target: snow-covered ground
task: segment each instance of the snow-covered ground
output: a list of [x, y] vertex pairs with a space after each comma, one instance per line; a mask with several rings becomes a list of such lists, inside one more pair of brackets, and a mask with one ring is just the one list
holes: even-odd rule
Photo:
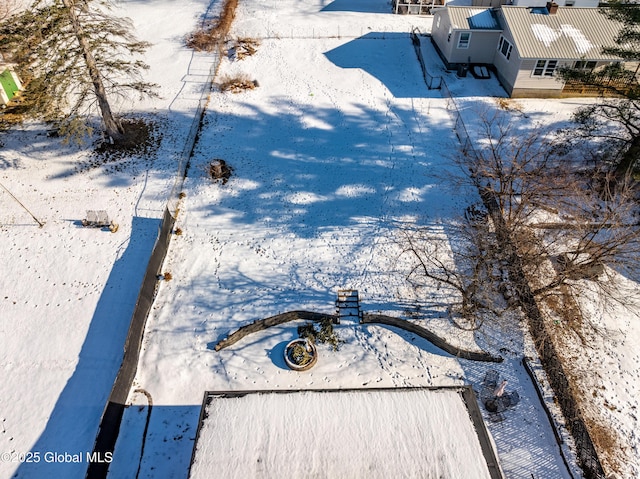
[[[214, 92], [185, 185], [178, 223], [183, 235], [174, 238], [164, 268], [174, 279], [161, 285], [147, 330], [135, 385], [154, 399], [139, 477], [154, 477], [158, 470], [179, 478], [188, 465], [203, 390], [346, 388], [457, 385], [471, 374], [478, 385], [489, 366], [464, 364], [419, 339], [398, 331], [344, 321], [336, 330], [346, 342], [337, 353], [322, 347], [318, 365], [302, 374], [287, 370], [281, 358], [284, 345], [296, 335], [296, 323], [260, 332], [225, 350], [214, 352], [215, 342], [246, 323], [286, 311], [303, 309], [331, 313], [338, 288], [358, 288], [364, 310], [401, 316], [409, 314], [433, 328], [448, 332], [450, 342], [469, 345], [475, 338], [450, 327], [445, 310], [451, 296], [433, 288], [428, 297], [418, 297], [408, 285], [396, 241], [398, 229], [409, 222], [441, 232], [444, 224], [460, 215], [466, 205], [477, 200], [476, 192], [454, 189], [445, 179], [458, 144], [440, 91], [427, 91], [408, 32], [419, 18], [394, 17], [382, 13], [325, 11], [310, 3], [278, 3], [277, 14], [264, 3], [241, 3], [232, 35], [261, 39], [257, 54], [241, 61], [226, 57], [221, 63], [218, 79], [244, 74], [259, 83], [259, 88], [238, 94]], [[502, 373], [521, 391], [528, 390], [527, 398], [500, 427], [505, 439], [498, 447], [510, 477], [546, 477], [551, 469], [556, 477], [566, 477], [551, 432], [532, 389], [513, 361]], [[123, 477], [136, 468], [147, 410], [131, 406], [125, 414], [125, 431], [117, 448], [112, 477]], [[207, 172], [210, 160], [222, 158], [234, 169], [229, 183], [213, 183]], [[147, 397], [137, 391], [130, 396], [133, 404], [147, 405]], [[533, 434], [518, 434], [527, 423], [536, 425]], [[286, 35], [292, 27], [313, 35]], [[360, 37], [362, 25], [372, 28]], [[495, 81], [489, 87], [501, 92]], [[340, 25], [341, 39], [334, 33]], [[271, 33], [262, 33], [267, 23]]]
[[[164, 268], [174, 279], [162, 283], [148, 323], [135, 382], [110, 471], [110, 478], [140, 477], [153, 478], [186, 477], [204, 390], [360, 388], [473, 384], [477, 389], [488, 369], [495, 368], [521, 396], [521, 404], [506, 413], [504, 422], [489, 424], [507, 478], [569, 478], [542, 409], [519, 359], [528, 350], [526, 337], [516, 327], [506, 335], [490, 331], [481, 338], [452, 328], [445, 313], [451, 292], [435, 289], [419, 296], [408, 286], [396, 238], [400, 227], [413, 223], [443, 234], [446, 222], [459, 217], [465, 206], [478, 200], [475, 192], [451, 187], [446, 178], [458, 144], [442, 93], [427, 90], [408, 34], [415, 27], [429, 31], [431, 18], [390, 15], [386, 1], [247, 1], [240, 2], [231, 35], [260, 39], [257, 55], [241, 60], [222, 58], [218, 79], [244, 73], [260, 86], [239, 94], [213, 92], [183, 192], [177, 224], [184, 233], [173, 238]], [[18, 464], [22, 453], [83, 453], [91, 451], [99, 419], [119, 365], [127, 327], [164, 207], [175, 184], [178, 162], [214, 57], [185, 50], [182, 39], [216, 3], [203, 0], [183, 2], [122, 0], [117, 5], [134, 21], [138, 36], [155, 44], [146, 59], [151, 66], [148, 79], [161, 85], [161, 98], [128, 105], [156, 122], [164, 138], [154, 156], [95, 166], [86, 150], [64, 147], [36, 124], [2, 137], [0, 181], [45, 224], [42, 228], [2, 189], [0, 276], [0, 362], [5, 372], [0, 390], [0, 452], [9, 453], [0, 463], [0, 478], [83, 477], [87, 462]], [[321, 345], [319, 363], [304, 374], [288, 371], [282, 359], [283, 346], [296, 335], [297, 322], [269, 329], [216, 353], [215, 343], [243, 324], [282, 312], [304, 309], [332, 314], [337, 288], [358, 288], [366, 311], [411, 318], [468, 348], [504, 349], [505, 362], [497, 365], [458, 360], [417, 337], [391, 328], [345, 321], [335, 329], [345, 342], [338, 352]], [[638, 362], [633, 359], [637, 321], [625, 320], [618, 325], [626, 350], [602, 344], [620, 370], [620, 382], [606, 385], [624, 415], [637, 412]], [[470, 129], [482, 108], [495, 108], [493, 97], [505, 95], [495, 80], [458, 79], [445, 71], [427, 44], [428, 67], [445, 76]], [[524, 101], [512, 118], [523, 128], [536, 127], [538, 121], [565, 121], [578, 101]], [[79, 223], [87, 209], [105, 209], [121, 226], [117, 233], [82, 228]], [[206, 169], [213, 158], [222, 158], [234, 169], [228, 184], [213, 183]], [[628, 456], [638, 458], [638, 439], [631, 427]], [[627, 416], [616, 416], [615, 425], [634, 424]]]
[[[619, 272], [609, 269], [607, 275], [617, 291], [613, 296], [605, 295], [588, 281], [576, 281], [573, 287], [584, 317], [584, 323], [578, 335], [568, 327], [558, 331], [560, 349], [568, 364], [567, 368], [575, 381], [589, 422], [599, 424], [607, 429], [607, 433], [597, 432], [601, 444], [606, 445], [611, 453], [606, 460], [607, 464], [617, 463], [617, 474], [623, 478], [634, 478], [640, 476], [640, 437], [637, 432], [640, 425], [638, 411], [640, 407], [640, 358], [637, 347], [640, 342], [640, 285]], [[526, 99], [508, 100], [501, 105], [507, 108], [514, 129], [552, 132], [569, 126], [571, 115], [577, 108], [596, 100], [585, 98], [553, 100]], [[472, 88], [467, 83], [474, 80], [456, 78], [454, 74], [435, 69], [436, 73], [445, 76], [468, 131], [476, 146], [482, 142], [482, 118], [493, 114], [496, 109], [496, 99], [465, 96]], [[553, 314], [547, 310], [549, 324], [560, 325]]]
[[[189, 75], [208, 70], [212, 59], [195, 56], [180, 43], [183, 36], [192, 30], [207, 7], [207, 1], [182, 2], [177, 13], [173, 2], [156, 2], [151, 6], [129, 1], [123, 14], [135, 17], [139, 36], [155, 43], [149, 52], [152, 80], [159, 85], [160, 98], [135, 105], [163, 131], [163, 144], [155, 155], [98, 165], [90, 150], [64, 146], [58, 138], [48, 136], [44, 125], [34, 124], [2, 136], [0, 151], [0, 230], [4, 239], [0, 252], [0, 345], [0, 367], [3, 371], [0, 398], [0, 477], [83, 477], [87, 466], [85, 453], [92, 450], [100, 417], [122, 359], [123, 345], [139, 289], [167, 199], [174, 183], [177, 163], [203, 87], [191, 84]], [[86, 210], [104, 210], [120, 225], [117, 233], [80, 226]], [[82, 462], [56, 461], [55, 453], [81, 454]], [[20, 201], [45, 226], [40, 226], [16, 200]]]

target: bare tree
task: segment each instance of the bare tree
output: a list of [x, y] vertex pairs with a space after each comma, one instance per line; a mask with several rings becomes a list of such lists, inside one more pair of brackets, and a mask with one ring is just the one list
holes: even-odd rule
[[0, 22], [5, 20], [18, 11], [19, 7], [19, 0], [3, 0], [0, 4]]
[[[524, 134], [513, 129], [507, 117], [495, 116], [484, 120], [484, 136], [481, 147], [476, 149], [477, 155], [469, 155], [461, 161], [470, 168], [472, 180], [495, 202], [503, 223], [504, 233], [515, 246], [526, 273], [535, 280], [533, 294], [540, 297], [578, 279], [588, 278], [610, 289], [611, 283], [602, 277], [606, 264], [636, 279], [639, 273], [640, 235], [636, 213], [637, 206], [633, 184], [619, 181], [615, 189], [602, 194], [599, 175], [590, 170], [583, 169], [580, 161], [574, 158], [576, 152], [567, 151], [559, 142], [563, 139], [539, 128]], [[551, 264], [554, 271], [548, 271]]]
[[637, 205], [632, 184], [619, 184], [615, 190], [603, 195], [596, 191], [592, 174], [579, 168], [580, 162], [560, 142], [560, 138], [540, 128], [527, 132], [516, 131], [508, 116], [500, 113], [482, 118], [483, 135], [472, 152], [469, 148], [456, 159], [464, 174], [456, 179], [464, 184], [478, 188], [486, 208], [486, 215], [473, 210], [467, 210], [467, 222], [455, 222], [448, 226], [449, 236], [463, 246], [448, 252], [431, 232], [425, 229], [406, 230], [401, 233], [400, 242], [403, 254], [413, 259], [407, 276], [415, 286], [426, 280], [447, 286], [458, 292], [461, 298], [459, 312], [476, 328], [487, 315], [500, 315], [500, 305], [495, 300], [496, 291], [505, 292], [501, 265], [515, 255], [530, 281], [533, 295], [538, 298], [563, 293], [575, 285], [577, 280], [588, 279], [610, 297], [621, 300], [607, 272], [615, 270], [636, 279], [640, 270], [640, 229], [636, 216]]
[[499, 267], [499, 262], [496, 256], [495, 239], [487, 229], [486, 216], [479, 210], [469, 209], [467, 216], [459, 221], [448, 224], [445, 230], [424, 228], [408, 225], [400, 229], [397, 238], [400, 248], [401, 254], [410, 266], [406, 275], [407, 281], [417, 290], [433, 287], [440, 288], [448, 288], [457, 299], [449, 303], [449, 314], [454, 323], [462, 329], [475, 330], [481, 327], [486, 318], [493, 318], [501, 315], [506, 306], [499, 298], [499, 291], [496, 287], [500, 282]]
[[593, 157], [595, 166], [611, 186], [628, 181], [637, 167], [640, 154], [640, 103], [637, 99], [621, 98], [602, 98], [596, 103], [582, 107], [575, 112], [574, 117], [577, 127], [568, 130], [568, 142], [586, 141], [597, 147], [597, 156]]

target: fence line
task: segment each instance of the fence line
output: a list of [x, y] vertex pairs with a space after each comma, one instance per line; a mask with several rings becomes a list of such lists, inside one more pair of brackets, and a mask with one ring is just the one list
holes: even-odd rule
[[157, 276], [160, 271], [168, 249], [175, 220], [168, 208], [165, 208], [158, 232], [139, 292], [129, 326], [124, 346], [123, 358], [101, 417], [92, 452], [92, 457], [99, 458], [89, 462], [86, 472], [85, 479], [106, 479], [110, 463], [99, 460], [114, 452], [126, 406], [126, 402], [136, 374], [146, 321], [150, 312], [155, 297], [158, 281]]
[[411, 33], [412, 41], [418, 57], [426, 84], [429, 89], [439, 89], [444, 92], [446, 103], [446, 109], [452, 114], [454, 121], [454, 130], [458, 139], [462, 145], [464, 155], [469, 153], [478, 158], [479, 156], [474, 147], [467, 129], [462, 118], [461, 114], [453, 95], [450, 90], [445, 81], [441, 76], [434, 76], [429, 73], [423, 57], [419, 35], [427, 36], [420, 33], [419, 28], [414, 28]]
[[178, 202], [183, 185], [190, 160], [193, 154], [202, 124], [203, 119], [209, 103], [213, 80], [217, 73], [222, 55], [221, 49], [219, 47], [213, 54], [213, 61], [206, 78], [185, 142], [183, 149], [178, 157], [178, 163], [175, 181], [169, 196], [167, 207], [175, 218], [178, 210]]
[[[182, 189], [190, 160], [194, 150], [210, 96], [211, 86], [220, 64], [221, 49], [218, 48], [204, 84], [193, 119], [182, 150], [178, 157], [178, 165], [176, 177], [159, 226], [158, 234], [145, 273], [133, 313], [124, 347], [123, 359], [107, 402], [100, 419], [99, 429], [94, 442], [92, 457], [104, 457], [108, 453], [113, 454], [124, 414], [127, 398], [136, 375], [145, 326], [157, 292], [158, 277], [168, 250], [178, 211], [179, 193]], [[109, 463], [92, 461], [88, 464], [85, 479], [106, 479], [108, 473]]]
[[[525, 370], [529, 376], [535, 389], [540, 402], [551, 425], [561, 457], [571, 479], [575, 479], [574, 470], [567, 456], [572, 457], [569, 451], [572, 437], [567, 437], [567, 434], [562, 434], [560, 431], [561, 428], [566, 431], [566, 427], [559, 423], [557, 418], [552, 412], [547, 401], [545, 399], [544, 389], [536, 371], [537, 367], [532, 366], [530, 363], [534, 361], [531, 357], [523, 357], [521, 361]], [[563, 436], [570, 440], [567, 444]], [[573, 445], [575, 448], [575, 441]]]
[[279, 25], [276, 28], [267, 23], [261, 29], [251, 28], [236, 31], [235, 34], [239, 37], [249, 37], [261, 40], [277, 40], [288, 39], [303, 40], [326, 39], [382, 39], [386, 40], [396, 38], [404, 38], [405, 33], [398, 31], [398, 27], [391, 25], [377, 25], [370, 28], [362, 27], [348, 27], [337, 25], [324, 25], [318, 28], [314, 27], [308, 28], [301, 27], [297, 28], [289, 27], [289, 29], [283, 28]]
[[424, 58], [422, 53], [421, 44], [419, 37], [420, 32], [418, 28], [414, 27], [411, 33], [411, 38], [420, 64], [424, 79], [427, 85], [428, 89], [441, 89], [442, 87], [443, 80], [441, 76], [434, 76], [429, 73], [425, 63]]
[[453, 117], [454, 121], [454, 131], [462, 146], [462, 151], [464, 155], [470, 155], [476, 158], [481, 158], [481, 156], [476, 150], [463, 120], [462, 115], [452, 93], [443, 78], [441, 81], [441, 90], [446, 94], [446, 108]]
[[[508, 262], [509, 278], [514, 287], [522, 307], [526, 314], [537, 352], [566, 422], [569, 431], [574, 439], [578, 461], [587, 479], [604, 479], [605, 475], [586, 423], [565, 373], [565, 367], [560, 359], [535, 298], [532, 293], [515, 247], [511, 241], [500, 208], [493, 192], [481, 186], [482, 178], [474, 177], [474, 182], [478, 188], [482, 199], [495, 225], [497, 236]], [[468, 155], [477, 160], [481, 159], [481, 155], [474, 147], [460, 111], [452, 93], [443, 78], [440, 83], [440, 88], [446, 98], [446, 108], [453, 117], [455, 133], [461, 144], [463, 155]]]

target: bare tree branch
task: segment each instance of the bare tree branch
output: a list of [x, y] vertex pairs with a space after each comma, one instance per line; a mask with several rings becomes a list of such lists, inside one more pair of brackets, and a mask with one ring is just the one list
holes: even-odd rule
[[[461, 298], [455, 306], [471, 329], [480, 327], [484, 318], [500, 316], [502, 307], [496, 299], [496, 291], [504, 287], [496, 271], [511, 254], [517, 254], [521, 265], [530, 282], [533, 295], [539, 297], [572, 294], [580, 281], [588, 280], [604, 296], [624, 301], [615, 289], [610, 272], [616, 271], [634, 279], [640, 279], [640, 234], [634, 185], [630, 182], [618, 183], [615, 189], [603, 190], [601, 176], [586, 174], [578, 163], [573, 162], [558, 142], [563, 139], [539, 128], [527, 133], [514, 130], [507, 117], [500, 114], [482, 117], [483, 135], [471, 154], [463, 152], [455, 159], [464, 175], [456, 181], [481, 188], [481, 193], [495, 202], [495, 212], [500, 218], [499, 233], [485, 217], [487, 212], [468, 210], [467, 221], [447, 225], [450, 241], [455, 238], [460, 247], [447, 249], [441, 237], [426, 229], [405, 228], [399, 238], [402, 254], [409, 258], [412, 265], [408, 270], [407, 279], [417, 287], [426, 286], [426, 280], [448, 286]], [[499, 251], [497, 233], [515, 247], [515, 252]]]

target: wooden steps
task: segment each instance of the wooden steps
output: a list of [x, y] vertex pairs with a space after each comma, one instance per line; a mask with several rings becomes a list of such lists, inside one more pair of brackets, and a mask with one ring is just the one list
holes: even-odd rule
[[363, 315], [359, 301], [359, 295], [358, 290], [350, 289], [342, 289], [338, 291], [336, 303], [336, 311], [338, 318], [338, 324], [342, 318], [350, 318], [357, 317], [359, 321], [362, 321]]

